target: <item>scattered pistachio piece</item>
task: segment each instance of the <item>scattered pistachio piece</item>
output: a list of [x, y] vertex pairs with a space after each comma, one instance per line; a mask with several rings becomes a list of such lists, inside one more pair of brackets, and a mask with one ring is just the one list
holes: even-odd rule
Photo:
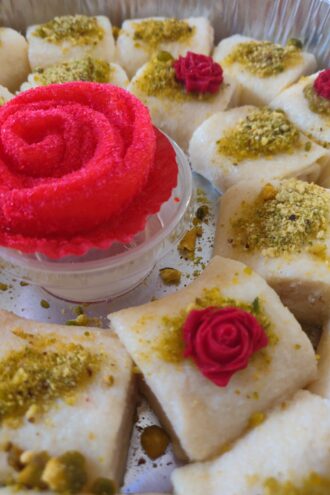
[[48, 487], [42, 479], [42, 475], [49, 458], [48, 452], [43, 451], [39, 452], [25, 451], [21, 456], [20, 461], [25, 465], [18, 475], [17, 480], [18, 484], [23, 486], [27, 488], [35, 488], [44, 489]]
[[76, 451], [69, 451], [58, 457], [54, 457], [49, 460], [48, 461], [42, 475], [42, 481], [46, 483], [51, 490], [58, 492], [77, 493], [81, 491], [87, 481], [87, 476], [84, 456], [80, 453]]
[[153, 460], [158, 458], [162, 456], [165, 452], [168, 446], [170, 441], [168, 436], [166, 432], [160, 427], [156, 425], [152, 425], [144, 429], [141, 435], [141, 444], [148, 457]]
[[92, 485], [90, 489], [90, 492], [94, 495], [114, 495], [116, 491], [116, 487], [114, 482], [110, 479], [106, 478], [97, 478]]
[[167, 267], [159, 270], [160, 276], [163, 282], [167, 285], [177, 285], [180, 283], [181, 279], [181, 271], [178, 271], [180, 270], [173, 268]]

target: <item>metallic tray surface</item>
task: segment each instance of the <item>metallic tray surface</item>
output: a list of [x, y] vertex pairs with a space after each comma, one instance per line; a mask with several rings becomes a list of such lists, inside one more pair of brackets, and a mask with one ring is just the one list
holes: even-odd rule
[[[109, 16], [113, 24], [120, 25], [124, 19], [160, 15], [176, 17], [207, 16], [215, 28], [215, 42], [229, 35], [239, 33], [252, 36], [259, 39], [268, 39], [284, 43], [288, 38], [296, 37], [302, 40], [306, 49], [313, 52], [317, 56], [320, 68], [330, 66], [330, 0], [165, 0], [73, 0], [0, 0], [0, 25], [9, 26], [24, 32], [28, 25], [46, 21], [57, 15], [74, 14], [103, 14]], [[173, 250], [158, 263], [143, 283], [129, 293], [115, 299], [86, 306], [85, 311], [88, 316], [98, 318], [101, 326], [107, 327], [107, 314], [122, 308], [145, 303], [154, 297], [159, 298], [190, 283], [209, 260], [212, 254], [216, 212], [219, 196], [207, 181], [194, 174], [195, 189], [200, 188], [205, 192], [210, 208], [209, 224], [203, 224], [203, 236], [198, 241], [199, 263], [182, 260], [177, 250]], [[163, 457], [153, 461], [146, 456], [140, 444], [141, 431], [147, 425], [160, 424], [146, 402], [141, 397], [138, 407], [138, 418], [133, 429], [122, 493], [171, 492], [170, 473], [178, 464], [170, 445]], [[19, 282], [0, 271], [0, 282], [8, 286], [7, 290], [0, 291], [0, 307], [30, 319], [58, 323], [63, 323], [75, 317], [74, 312], [76, 305], [57, 299], [41, 289], [31, 286], [21, 286]], [[182, 280], [179, 286], [165, 286], [158, 275], [161, 267], [175, 267], [182, 271]], [[49, 308], [42, 307], [41, 300], [46, 300], [49, 304]], [[200, 205], [196, 200], [195, 210]]]

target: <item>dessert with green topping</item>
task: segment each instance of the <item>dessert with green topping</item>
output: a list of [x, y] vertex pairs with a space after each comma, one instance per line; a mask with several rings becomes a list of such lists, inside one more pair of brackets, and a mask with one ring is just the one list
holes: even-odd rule
[[57, 17], [41, 25], [37, 26], [33, 33], [33, 36], [41, 38], [50, 43], [58, 44], [67, 41], [75, 45], [84, 45], [92, 43], [97, 43], [104, 38], [104, 29], [100, 26], [96, 17], [90, 17], [83, 15], [77, 15], [73, 16], [69, 15], [67, 16]]
[[217, 143], [219, 152], [232, 158], [237, 162], [247, 159], [252, 159], [266, 156], [272, 156], [275, 154], [292, 152], [299, 147], [300, 141], [300, 135], [298, 130], [294, 124], [289, 120], [283, 111], [265, 108], [249, 113], [246, 118], [239, 121], [235, 126], [224, 133]]
[[311, 82], [306, 85], [303, 90], [304, 97], [306, 98], [309, 107], [311, 111], [320, 114], [324, 116], [330, 117], [330, 99], [323, 98], [323, 97], [318, 95], [314, 88], [314, 84]]
[[74, 81], [89, 81], [103, 83], [110, 82], [111, 77], [111, 66], [107, 62], [89, 57], [83, 59], [65, 62], [60, 62], [54, 65], [44, 68], [36, 68], [34, 74], [34, 80], [40, 85], [44, 85]]
[[301, 48], [291, 43], [284, 47], [269, 41], [247, 41], [237, 45], [224, 61], [224, 65], [229, 65], [234, 63], [238, 63], [251, 73], [260, 77], [264, 78], [278, 74], [284, 71], [284, 70], [297, 64], [301, 61]]
[[233, 234], [232, 247], [251, 252], [258, 251], [264, 255], [273, 257], [288, 254], [298, 253], [309, 248], [313, 242], [322, 243], [325, 239], [328, 230], [330, 209], [329, 194], [326, 190], [316, 185], [291, 179], [284, 181], [278, 185], [266, 184], [253, 202], [249, 203], [243, 202], [241, 208], [232, 220], [232, 230]]
[[134, 40], [143, 42], [145, 47], [153, 49], [158, 47], [160, 43], [164, 43], [182, 41], [188, 40], [195, 32], [195, 28], [189, 25], [188, 21], [173, 18], [163, 19], [164, 20], [156, 19], [147, 19], [133, 24], [134, 30]]

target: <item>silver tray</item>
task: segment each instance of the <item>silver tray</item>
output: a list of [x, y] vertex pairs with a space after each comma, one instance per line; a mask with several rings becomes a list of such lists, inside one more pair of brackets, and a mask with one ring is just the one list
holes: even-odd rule
[[[0, 0], [0, 24], [24, 31], [28, 25], [45, 21], [57, 15], [82, 13], [94, 15], [103, 14], [110, 17], [113, 24], [118, 25], [126, 18], [141, 17], [157, 15], [184, 17], [201, 15], [209, 18], [215, 29], [216, 43], [222, 38], [235, 33], [240, 33], [262, 39], [270, 39], [284, 44], [289, 37], [296, 37], [302, 40], [306, 49], [312, 51], [317, 57], [321, 67], [330, 66], [330, 0], [168, 0], [164, 1], [158, 0]], [[204, 190], [210, 207], [209, 224], [203, 224], [203, 236], [198, 240], [199, 259], [196, 263], [183, 260], [175, 249], [157, 264], [152, 272], [139, 287], [125, 295], [110, 301], [90, 305], [84, 309], [88, 316], [98, 318], [101, 326], [107, 327], [106, 317], [109, 313], [122, 308], [147, 302], [154, 297], [159, 298], [172, 291], [189, 284], [198, 274], [211, 257], [212, 252], [215, 224], [215, 217], [219, 196], [207, 181], [195, 175], [195, 187]], [[163, 492], [171, 492], [170, 473], [178, 464], [170, 445], [163, 457], [155, 461], [148, 459], [140, 445], [140, 435], [143, 427], [153, 424], [159, 424], [157, 419], [145, 401], [141, 398], [138, 408], [138, 418], [134, 427], [128, 457], [127, 468], [122, 493]], [[0, 290], [0, 307], [12, 311], [21, 316], [41, 321], [63, 323], [75, 317], [75, 305], [59, 300], [42, 290], [32, 286], [21, 286], [19, 281], [7, 276], [0, 271], [0, 287], [7, 290]], [[174, 267], [180, 269], [183, 274], [181, 284], [177, 287], [166, 287], [158, 276], [161, 267]], [[49, 302], [49, 309], [42, 306], [42, 300]], [[196, 210], [199, 205], [196, 199]]]

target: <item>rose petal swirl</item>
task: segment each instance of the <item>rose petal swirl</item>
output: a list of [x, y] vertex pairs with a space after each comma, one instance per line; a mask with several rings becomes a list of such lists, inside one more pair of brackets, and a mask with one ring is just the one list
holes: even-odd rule
[[314, 88], [317, 94], [322, 97], [326, 99], [330, 99], [330, 69], [326, 69], [326, 70], [321, 71], [317, 77], [314, 82]]
[[180, 56], [173, 64], [177, 80], [183, 83], [187, 92], [206, 93], [216, 93], [223, 81], [223, 71], [220, 65], [213, 61], [212, 57], [201, 54], [197, 54], [192, 52], [188, 52], [185, 57]]
[[[70, 254], [82, 254], [92, 247], [107, 247], [115, 240], [127, 241], [144, 226], [148, 214], [155, 213], [163, 202], [169, 197], [177, 179], [177, 167], [171, 146], [154, 130], [147, 108], [127, 91], [111, 85], [83, 82], [75, 82], [41, 87], [21, 93], [0, 109], [0, 243], [27, 252], [40, 252], [55, 258]], [[169, 162], [168, 175], [158, 187], [155, 183], [155, 171], [158, 172], [164, 151]], [[130, 217], [134, 203], [134, 222]], [[148, 199], [143, 195], [148, 190]]]
[[268, 338], [263, 328], [252, 314], [239, 308], [231, 307], [221, 308], [210, 307], [200, 310], [191, 310], [183, 326], [183, 336], [185, 345], [184, 356], [192, 358], [202, 374], [218, 386], [223, 387], [227, 386], [233, 374], [247, 367], [250, 359], [253, 354], [268, 344]]

